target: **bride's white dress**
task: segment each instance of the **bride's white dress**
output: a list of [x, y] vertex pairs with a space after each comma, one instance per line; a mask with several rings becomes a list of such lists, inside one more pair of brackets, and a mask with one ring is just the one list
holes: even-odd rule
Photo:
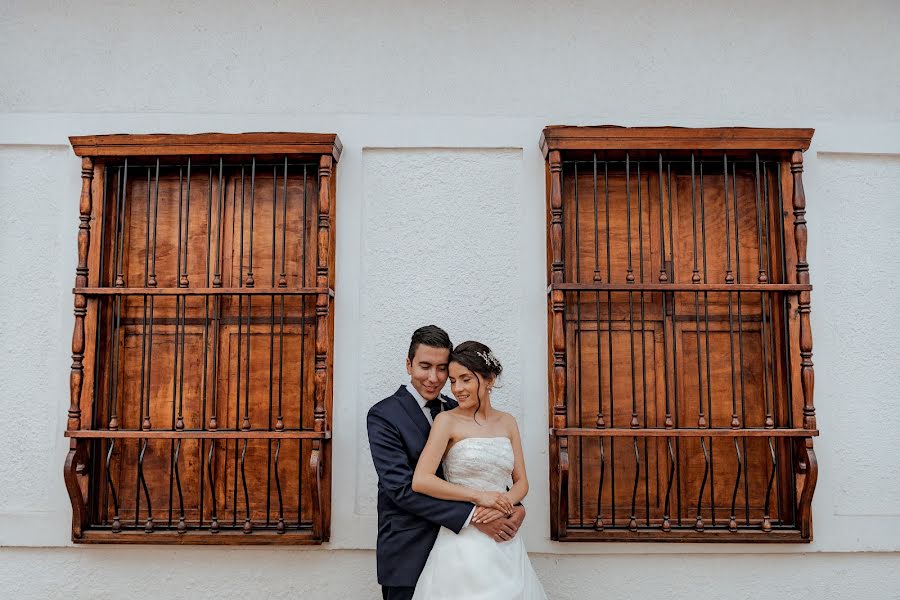
[[[520, 535], [507, 542], [497, 542], [471, 525], [456, 534], [442, 527], [416, 586], [413, 600], [541, 600], [546, 599], [546, 594], [530, 562]], [[442, 463], [446, 481], [480, 490], [504, 492], [510, 484], [514, 458], [511, 441], [507, 437], [473, 438], [462, 439], [451, 447]]]

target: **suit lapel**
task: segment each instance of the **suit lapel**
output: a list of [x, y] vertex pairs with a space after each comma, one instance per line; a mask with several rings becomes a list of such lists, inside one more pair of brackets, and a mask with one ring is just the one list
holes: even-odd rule
[[427, 438], [430, 432], [430, 425], [421, 408], [416, 400], [409, 392], [405, 386], [401, 386], [397, 393], [401, 404], [412, 420]]

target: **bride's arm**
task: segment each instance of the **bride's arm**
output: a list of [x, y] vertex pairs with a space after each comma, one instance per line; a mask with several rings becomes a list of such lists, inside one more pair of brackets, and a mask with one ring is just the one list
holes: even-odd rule
[[523, 452], [519, 430], [515, 418], [510, 415], [507, 417], [511, 420], [510, 437], [514, 454], [514, 465], [512, 473], [513, 486], [509, 490], [506, 495], [513, 504], [517, 504], [523, 500], [528, 493], [529, 487], [525, 468]]
[[434, 422], [427, 442], [418, 460], [412, 482], [413, 491], [440, 499], [466, 501], [483, 506], [494, 506], [496, 498], [499, 494], [477, 490], [443, 480], [435, 474], [443, 456], [450, 442], [451, 436], [451, 417], [447, 417], [443, 413], [438, 415]]

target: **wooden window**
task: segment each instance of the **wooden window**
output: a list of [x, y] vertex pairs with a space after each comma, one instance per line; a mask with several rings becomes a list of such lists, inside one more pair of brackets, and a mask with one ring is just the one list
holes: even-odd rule
[[540, 142], [547, 161], [548, 290], [552, 536], [554, 540], [753, 541], [811, 541], [811, 500], [818, 473], [811, 438], [817, 434], [814, 408], [809, 274], [806, 259], [805, 198], [801, 181], [802, 157], [814, 132], [808, 129], [547, 127]]
[[70, 405], [66, 435], [71, 439], [64, 474], [73, 509], [72, 535], [75, 542], [148, 543], [320, 543], [329, 539], [334, 259], [335, 168], [342, 146], [333, 134], [264, 133], [260, 134], [126, 135], [73, 137], [70, 141], [82, 164]]

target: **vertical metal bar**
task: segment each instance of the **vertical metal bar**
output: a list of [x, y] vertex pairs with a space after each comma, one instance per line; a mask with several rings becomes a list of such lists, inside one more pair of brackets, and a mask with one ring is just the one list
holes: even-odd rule
[[[664, 354], [665, 358], [663, 362], [665, 383], [664, 387], [665, 399], [665, 427], [671, 429], [674, 425], [671, 410], [669, 392], [669, 377], [668, 326], [666, 319], [668, 312], [667, 300], [668, 292], [661, 292], [662, 309], [661, 322], [663, 329]], [[662, 170], [662, 156], [661, 152], [658, 156], [658, 180], [659, 230], [660, 260], [660, 270], [658, 279], [661, 283], [668, 280], [665, 264], [664, 206], [663, 201]], [[675, 332], [673, 327], [673, 337]]]
[[[204, 431], [207, 427], [207, 413], [209, 364], [208, 360], [209, 342], [210, 297], [207, 293], [204, 297], [203, 373], [202, 378], [201, 405], [201, 414], [199, 422], [199, 429]], [[213, 198], [212, 194], [213, 172], [212, 165], [208, 169], [207, 204], [206, 227], [207, 234], [206, 251], [205, 287], [209, 288], [211, 284], [212, 266], [211, 256], [212, 248], [212, 208]], [[205, 440], [201, 439], [199, 443], [198, 469], [199, 473], [199, 497], [198, 528], [202, 529], [204, 516], [205, 484], [203, 469], [203, 460], [205, 445]]]
[[[647, 387], [646, 346], [645, 340], [646, 334], [644, 290], [640, 294], [640, 329], [641, 351], [642, 391], [643, 419], [644, 427], [648, 427]], [[641, 191], [642, 181], [640, 160], [637, 164], [638, 194], [638, 229], [639, 251], [639, 273], [640, 283], [644, 283], [643, 221], [643, 199]], [[644, 436], [644, 456], [647, 464], [644, 470], [645, 506], [646, 525], [650, 527], [649, 486], [649, 461], [648, 438]]]
[[219, 162], [219, 174], [218, 189], [217, 216], [216, 249], [216, 255], [215, 268], [213, 278], [213, 287], [222, 287], [221, 266], [221, 256], [223, 251], [221, 241], [224, 222], [223, 218], [225, 206], [225, 189], [223, 184], [224, 170], [223, 158], [220, 155]]
[[[676, 326], [677, 322], [677, 304], [674, 291], [672, 297], [673, 363], [673, 391], [675, 414], [675, 428], [680, 427], [679, 410], [677, 356], [678, 358], [678, 338]], [[676, 270], [674, 264], [674, 235], [671, 182], [671, 160], [666, 165], [667, 178], [666, 185], [666, 192], [668, 208], [669, 234], [669, 246], [672, 257], [671, 274], [671, 282], [676, 284]], [[676, 479], [678, 510], [678, 524], [681, 525], [681, 488], [680, 465], [680, 439], [676, 438], [675, 444], [677, 460], [676, 467]], [[660, 188], [663, 184], [662, 154], [659, 154], [659, 166]]]
[[244, 395], [244, 413], [241, 425], [241, 430], [250, 430], [251, 426], [249, 415], [250, 387], [251, 341], [251, 326], [252, 304], [252, 295], [247, 295], [247, 321], [246, 326], [247, 334], [246, 363]]
[[640, 458], [639, 449], [636, 435], [633, 438], [633, 446], [635, 457], [635, 473], [631, 505], [631, 514], [628, 527], [630, 531], [637, 531], [637, 524], [635, 512], [636, 497], [640, 476]]
[[213, 220], [212, 219], [212, 205], [213, 199], [212, 194], [213, 172], [212, 165], [208, 169], [207, 204], [206, 227], [207, 232], [206, 253], [206, 287], [210, 287], [211, 283], [211, 237]]
[[[158, 220], [159, 181], [160, 173], [160, 160], [157, 156], [155, 165], [154, 188], [154, 197], [153, 220], [154, 222], [152, 244], [153, 248], [151, 262], [151, 268], [148, 283], [148, 287], [157, 287], [156, 270], [156, 252], [157, 242]], [[151, 296], [151, 302], [154, 300]]]
[[301, 268], [301, 287], [307, 287], [306, 270], [308, 242], [307, 229], [308, 225], [307, 214], [307, 165], [303, 164], [303, 189], [302, 200], [303, 204], [302, 209], [303, 220], [301, 230], [301, 241], [302, 259], [300, 264]]
[[728, 164], [727, 153], [723, 153], [723, 167], [724, 187], [723, 191], [724, 197], [725, 225], [726, 239], [726, 266], [725, 283], [733, 283], [734, 279], [732, 271], [731, 260], [730, 228], [729, 221], [728, 194]]
[[[307, 303], [307, 296], [300, 296], [300, 364], [298, 404], [298, 428], [303, 431], [303, 412], [305, 384], [305, 365], [306, 361], [305, 342]], [[303, 218], [302, 227], [300, 263], [301, 273], [301, 286], [306, 288], [306, 272], [308, 241], [307, 229], [308, 225], [307, 201], [307, 190], [308, 180], [307, 165], [303, 164], [303, 173], [302, 212]], [[302, 526], [302, 513], [303, 497], [302, 493], [303, 469], [303, 442], [301, 438], [298, 442], [298, 500], [297, 511], [298, 515], [297, 524], [299, 530]]]
[[243, 449], [241, 453], [240, 462], [241, 477], [245, 503], [245, 520], [243, 528], [243, 533], [248, 534], [252, 533], [253, 528], [251, 520], [248, 488], [246, 480], [245, 463], [246, 454], [248, 447], [249, 439], [244, 439]]
[[[762, 353], [763, 373], [762, 384], [763, 384], [765, 415], [765, 427], [770, 428], [774, 426], [771, 410], [771, 401], [769, 381], [769, 351], [767, 335], [767, 293], [761, 290], [760, 295], [760, 314], [761, 318], [760, 333], [760, 340]], [[757, 283], [767, 283], [766, 268], [764, 264], [762, 235], [763, 226], [761, 218], [761, 209], [759, 171], [759, 157], [757, 152], [755, 158], [755, 182], [754, 180], [756, 218], [757, 224], [758, 264], [759, 273]], [[773, 395], [774, 390], [770, 390]]]
[[743, 468], [743, 462], [737, 436], [733, 440], [737, 461], [737, 472], [732, 494], [730, 517], [728, 527], [731, 532], [737, 531], [736, 510], [736, 499], [741, 479]]
[[[172, 422], [171, 426], [174, 431], [175, 428], [175, 420], [176, 392], [178, 388], [177, 381], [178, 350], [179, 348], [178, 342], [179, 314], [179, 296], [176, 296], [175, 339], [175, 359], [173, 363], [173, 391], [172, 414]], [[172, 526], [173, 497], [174, 453], [174, 440], [170, 440], [170, 466], [169, 477], [168, 516], [168, 527]]]
[[[596, 331], [597, 339], [596, 349], [597, 369], [598, 403], [598, 410], [596, 427], [601, 428], [605, 427], [605, 422], [603, 414], [602, 369], [600, 342], [600, 294], [599, 289], [595, 294]], [[592, 156], [593, 178], [593, 191], [594, 242], [594, 270], [593, 281], [598, 282], [602, 280], [599, 269], [599, 242], [600, 236], [598, 211], [597, 156], [595, 151]], [[602, 454], [604, 441], [602, 436], [599, 440]]]
[[[181, 307], [182, 299], [180, 295], [175, 295], [175, 319], [173, 345], [172, 400], [171, 429], [176, 430], [176, 409], [179, 402], [180, 390], [183, 386], [183, 378], [179, 379], [179, 364], [180, 350], [184, 350], [179, 343], [179, 330], [181, 323]], [[176, 254], [176, 285], [182, 288], [182, 243], [184, 194], [183, 167], [179, 167], [178, 215], [177, 224], [178, 228]], [[168, 499], [168, 516], [167, 527], [171, 529], [173, 514], [175, 455], [175, 439], [170, 441], [170, 461]], [[139, 478], [142, 484], [146, 486], [142, 470]], [[183, 366], [183, 354], [180, 360]]]
[[[91, 455], [90, 497], [99, 500], [89, 504], [89, 516], [88, 523], [106, 522], [108, 514], [108, 504], [107, 491], [105, 486], [102, 493], [103, 499], [99, 501], [101, 483], [100, 472], [104, 466], [100, 458], [102, 450], [103, 440], [97, 440], [92, 443], [90, 457]], [[101, 206], [102, 223], [100, 229], [100, 245], [98, 273], [98, 283], [99, 287], [104, 287], [104, 257], [106, 250], [106, 227], [108, 204], [108, 179], [109, 167], [104, 164], [103, 171]], [[101, 381], [100, 360], [94, 359], [94, 377], [90, 429], [100, 429], [99, 406], [101, 390]], [[104, 302], [97, 300], [97, 324], [94, 347], [99, 350], [101, 344], [104, 321]], [[99, 511], [100, 502], [103, 506], [102, 516], [94, 513]], [[107, 483], [104, 476], [103, 484]]]
[[[242, 371], [242, 335], [243, 313], [243, 295], [238, 295], [238, 311], [237, 320], [238, 326], [237, 339], [238, 343], [236, 369], [236, 398], [235, 429], [239, 429], [241, 406], [241, 390], [240, 386]], [[241, 166], [241, 177], [240, 224], [239, 283], [239, 287], [244, 288], [243, 266], [244, 248], [244, 167]], [[238, 447], [237, 440], [235, 440], [234, 449], [233, 489], [232, 508], [232, 526], [236, 527], [237, 511], [237, 481], [238, 459]]]
[[700, 446], [705, 462], [705, 466], [699, 492], [697, 503], [695, 529], [698, 531], [704, 531], [704, 524], [701, 509], [702, 498], [708, 478], [710, 470], [710, 465], [709, 454], [706, 447], [705, 438], [699, 437]]
[[177, 250], [176, 257], [177, 272], [175, 281], [177, 287], [182, 287], [182, 242], [183, 220], [183, 168], [179, 166], [179, 183], [178, 216]]
[[[200, 490], [199, 501], [198, 520], [197, 529], [202, 531], [204, 524], [205, 475], [204, 472], [205, 440], [204, 438], [199, 441], [198, 465]], [[201, 429], [205, 429], [205, 418], [201, 425]], [[210, 491], [214, 494], [214, 490]]]
[[602, 505], [603, 485], [605, 477], [605, 457], [604, 438], [599, 436], [600, 461], [599, 466], [600, 470], [598, 486], [597, 507], [597, 513], [594, 526], [595, 530], [603, 532], [604, 526], [602, 515]]
[[[152, 245], [150, 267], [150, 273], [146, 276], [147, 287], [156, 287], [157, 283], [156, 276], [156, 260], [157, 236], [159, 225], [158, 215], [160, 164], [159, 158], [157, 156], [154, 177], [154, 195], [152, 219], [153, 223], [152, 234]], [[149, 296], [149, 328], [147, 346], [148, 350], [147, 357], [147, 389], [145, 418], [141, 426], [143, 430], [150, 430], [152, 426], [150, 413], [151, 405], [150, 394], [152, 382], [153, 333], [155, 302], [155, 296]]]
[[215, 479], [213, 462], [213, 458], [215, 454], [216, 438], [210, 439], [210, 447], [207, 462], [207, 472], [209, 480], [211, 507], [211, 514], [210, 533], [218, 533], [219, 529], [217, 506], [217, 495], [215, 487]]
[[[612, 349], [612, 304], [611, 291], [607, 289], [607, 311], [608, 365], [609, 379], [610, 427], [615, 427], [614, 418], [615, 413], [614, 408], [614, 387]], [[607, 282], [611, 284], [611, 259], [610, 218], [608, 157], [604, 156], [604, 184], [605, 206], [606, 241], [607, 275]], [[610, 477], [611, 493], [611, 526], [615, 526], [616, 501], [615, 490], [615, 438], [610, 437], [610, 463], [611, 473]]]
[[761, 215], [762, 205], [760, 195], [760, 165], [759, 154], [755, 152], [754, 156], [755, 178], [754, 187], [757, 224], [758, 268], [758, 274], [757, 283], [768, 283], [767, 270], [765, 264], [763, 242], [762, 237], [763, 235], [761, 221]]
[[[700, 338], [699, 292], [694, 291], [695, 313], [695, 331], [697, 355], [698, 401], [698, 428], [704, 428], [708, 425], [703, 406], [703, 380], [701, 368], [701, 360], [702, 356]], [[695, 177], [695, 157], [693, 152], [691, 158], [691, 207], [692, 229], [693, 263], [692, 282], [699, 283], [700, 279], [697, 260], [697, 239], [696, 216]], [[705, 252], [705, 214], [700, 214], [704, 221], [701, 225], [704, 236], [703, 243]], [[701, 202], [702, 200], [702, 187], [701, 189]]]
[[[630, 289], [628, 293], [629, 301], [629, 338], [631, 369], [631, 390], [632, 412], [630, 426], [635, 429], [640, 426], [637, 415], [636, 394], [635, 358], [634, 337], [634, 320], [633, 293]], [[626, 190], [627, 230], [626, 234], [628, 249], [628, 271], [626, 275], [626, 282], [634, 283], [632, 255], [631, 223], [630, 174], [630, 155], [626, 152]], [[632, 440], [635, 458], [635, 474], [632, 493], [630, 517], [628, 527], [632, 531], [637, 531], [636, 510], [636, 496], [640, 478], [640, 457], [636, 435]], [[640, 180], [637, 187], [640, 189]]]
[[660, 270], [658, 278], [659, 282], [668, 282], [668, 274], [666, 269], [665, 246], [665, 234], [663, 200], [663, 157], [661, 151], [658, 155], [658, 169], [659, 191], [659, 211], [660, 209], [659, 224], [660, 256]]
[[[576, 375], [577, 382], [575, 390], [576, 399], [575, 403], [578, 415], [578, 427], [582, 427], [583, 400], [582, 375], [582, 348], [581, 291], [576, 291], [576, 325], [575, 329]], [[578, 163], [576, 159], [573, 163], [574, 169], [573, 187], [574, 193], [574, 237], [575, 265], [574, 281], [580, 284], [580, 210], [578, 192]], [[584, 502], [583, 453], [583, 438], [578, 437], [578, 515], [580, 527], [584, 528]], [[562, 207], [566, 208], [566, 202]]]
[[277, 439], [274, 460], [275, 480], [278, 502], [278, 511], [279, 517], [276, 529], [277, 533], [282, 534], [285, 532], [284, 510], [283, 502], [283, 498], [279, 473], [279, 461], [282, 439]]
[[[147, 346], [147, 324], [148, 298], [146, 294], [142, 296], [142, 325], [141, 348], [141, 361], [139, 407], [139, 419], [144, 427], [146, 417], [144, 413], [145, 399], [145, 388], [147, 401], [147, 413], [149, 413], [149, 392], [150, 382], [145, 371], [148, 351]], [[147, 167], [147, 189], [145, 222], [145, 246], [144, 269], [144, 286], [148, 288], [149, 282], [150, 231], [151, 197], [151, 168]]]
[[[246, 371], [245, 376], [246, 382], [244, 391], [245, 395], [244, 404], [244, 414], [241, 426], [241, 430], [249, 430], [251, 426], [249, 415], [250, 383], [251, 345], [252, 340], [251, 333], [252, 296], [247, 295], [247, 328]], [[249, 252], [249, 259], [247, 280], [246, 281], [247, 287], [254, 287], [253, 270], [253, 249], [254, 227], [255, 203], [255, 179], [256, 157], [253, 156], [251, 166], [251, 188], [250, 211]]]
[[[631, 400], [632, 410], [630, 427], [635, 428], [640, 427], [637, 415], [634, 335], [634, 323], [633, 292], [628, 290], [629, 328], [630, 366]], [[634, 283], [635, 279], [633, 271], [632, 252], [631, 215], [630, 155], [626, 152], [625, 170], [626, 174], [626, 216], [627, 228], [626, 237], [628, 249], [628, 264], [626, 278], [626, 283]]]
[[177, 418], [175, 422], [175, 430], [184, 430], [183, 407], [184, 377], [185, 349], [186, 319], [186, 313], [188, 297], [183, 295], [181, 301], [181, 326], [180, 349], [179, 377]]
[[[113, 348], [112, 366], [109, 371], [108, 392], [108, 408], [107, 413], [109, 415], [108, 430], [118, 430], [117, 406], [118, 402], [118, 373], [119, 333], [121, 318], [121, 296], [117, 295], [115, 301], [115, 309], [112, 334], [110, 341]], [[115, 226], [116, 236], [114, 250], [114, 270], [116, 274], [116, 287], [123, 287], [124, 283], [119, 269], [120, 259], [119, 255], [122, 251], [122, 240], [120, 233], [121, 223], [124, 219], [123, 209], [122, 166], [118, 170]]]
[[[705, 342], [706, 377], [707, 411], [707, 416], [709, 427], [712, 427], [713, 420], [711, 394], [711, 368], [709, 340], [709, 306], [708, 291], [703, 290], [704, 302]], [[709, 442], [709, 471], [710, 493], [711, 523], [714, 528], [716, 525], [716, 513], [715, 490], [714, 446], [715, 440], [710, 437]], [[706, 263], [704, 261], [704, 283], [708, 283], [708, 275]], [[735, 194], [734, 198], [735, 206], [737, 205], [737, 197]], [[697, 398], [702, 406], [702, 397]], [[737, 235], [735, 245], [739, 245]], [[703, 242], [705, 247], [706, 240], [704, 238]]]
[[[283, 390], [284, 330], [285, 296], [280, 294], [279, 349], [278, 397], [278, 413], [275, 426], [276, 431], [284, 430], [283, 411]], [[281, 289], [287, 286], [287, 282], [285, 266], [287, 210], [288, 198], [287, 186], [288, 172], [288, 160], [285, 156], [284, 166], [282, 217], [281, 271], [278, 285]], [[279, 484], [280, 525], [283, 533], [283, 509]], [[277, 459], [280, 448], [280, 439], [276, 453], [276, 483], [278, 486]]]
[[[272, 423], [274, 392], [274, 341], [275, 319], [275, 294], [270, 296], [270, 341], [269, 356], [268, 417], [267, 426], [268, 430], [272, 431]], [[277, 226], [276, 222], [277, 216], [277, 165], [273, 164], [272, 235], [271, 287], [275, 288], [275, 268], [277, 257]], [[270, 527], [270, 503], [272, 456], [272, 442], [270, 438], [267, 442], [267, 473], [266, 496], [266, 517], [265, 526]]]
[[666, 438], [669, 466], [664, 504], [664, 512], [663, 521], [661, 527], [664, 532], [671, 531], [670, 510], [670, 500], [671, 490], [674, 479], [676, 460], [676, 456], [671, 443], [671, 437]]
[[[223, 252], [221, 241], [224, 225], [225, 196], [224, 173], [224, 166], [222, 156], [219, 160], [217, 211], [216, 231], [216, 258], [212, 286], [218, 288], [222, 287], [221, 262], [221, 256]], [[216, 294], [215, 298], [214, 315], [213, 320], [214, 324], [213, 337], [213, 367], [212, 404], [210, 412], [209, 425], [209, 430], [217, 430], [218, 389], [219, 385], [218, 374], [218, 360], [220, 351], [219, 342], [219, 332], [221, 325], [221, 295]], [[215, 490], [210, 486], [210, 493], [214, 496]], [[232, 222], [235, 217], [232, 213]]]
[[[741, 423], [746, 427], [746, 408], [745, 403], [743, 339], [742, 293], [738, 290], [737, 295], [738, 327], [738, 336], [740, 376], [741, 418]], [[749, 526], [749, 476], [744, 476], [745, 512], [745, 523]], [[739, 217], [739, 205], [735, 202], [734, 218], [735, 234], [736, 239], [740, 240]], [[740, 245], [736, 245], [736, 263], [737, 283], [741, 283]], [[736, 168], [733, 164], [733, 174], [732, 178], [733, 194], [736, 199]], [[742, 440], [744, 458], [749, 456], [746, 436]], [[749, 460], [746, 469], [749, 473]]]
[[114, 453], [116, 440], [110, 438], [108, 451], [106, 457], [105, 468], [107, 484], [109, 489], [113, 504], [114, 511], [111, 529], [113, 533], [118, 533], [121, 529], [121, 525], [119, 513], [119, 504], [115, 486], [111, 476], [110, 467], [112, 457]]
[[128, 158], [124, 162], [124, 169], [120, 170], [122, 190], [120, 202], [121, 210], [121, 218], [117, 222], [117, 234], [120, 240], [120, 248], [117, 254], [117, 270], [116, 287], [124, 287], [125, 283], [123, 275], [123, 260], [124, 248], [125, 226], [125, 209], [127, 197]]
[[282, 194], [283, 198], [282, 209], [282, 236], [281, 259], [281, 268], [279, 282], [279, 287], [284, 287], [287, 285], [285, 265], [286, 237], [287, 208], [288, 200], [288, 159], [285, 155], [283, 171], [283, 190]]
[[[203, 344], [204, 348], [203, 361], [201, 418], [199, 422], [201, 430], [206, 428], [206, 414], [208, 395], [208, 386], [207, 382], [209, 366], [208, 361], [209, 333], [209, 319], [210, 297], [207, 293], [204, 297], [204, 329]], [[206, 288], [210, 287], [211, 281], [211, 255], [212, 249], [211, 244], [212, 222], [212, 186], [213, 172], [211, 166], [208, 172], [208, 182], [206, 228], [207, 229], [205, 282]], [[203, 479], [201, 475], [201, 503], [202, 501], [202, 493]]]
[[[145, 523], [145, 533], [152, 533], [154, 529], [154, 523], [152, 513], [152, 506], [148, 486], [143, 471], [143, 464], [148, 444], [148, 440], [142, 440], [142, 445], [139, 456], [138, 471], [140, 484], [143, 489], [147, 505], [147, 517]], [[137, 526], [137, 516], [138, 512], [136, 509], [136, 521], [135, 525]]]
[[189, 155], [187, 166], [185, 205], [184, 230], [184, 263], [181, 272], [181, 278], [179, 281], [179, 287], [189, 287], [188, 264], [189, 234], [190, 221], [189, 219], [190, 205], [190, 198], [191, 176], [192, 169], [191, 164], [191, 158]]
[[[599, 233], [598, 210], [598, 202], [597, 195], [598, 191], [597, 180], [597, 156], [595, 151], [592, 155], [593, 181], [593, 211], [594, 221], [593, 225], [594, 229], [594, 267], [593, 282], [600, 282], [602, 279], [599, 268]], [[598, 317], [599, 322], [599, 312]]]
[[[175, 430], [184, 430], [183, 409], [184, 375], [186, 323], [185, 324], [188, 296], [182, 296], [181, 303], [181, 331], [177, 418], [175, 422]], [[188, 260], [190, 217], [190, 197], [192, 166], [190, 155], [187, 164], [184, 227], [183, 264], [178, 282], [179, 287], [189, 287]], [[172, 466], [175, 477], [180, 509], [178, 529], [178, 533], [183, 533], [187, 530], [184, 521], [184, 505], [180, 479], [179, 462], [181, 443], [180, 439], [172, 443]], [[172, 500], [171, 485], [172, 473], [170, 473], [169, 526], [171, 528], [172, 516]], [[178, 317], [177, 312], [178, 302], [176, 296], [176, 321]], [[178, 339], [177, 334], [178, 325], [176, 322], [176, 344]], [[183, 260], [180, 253], [177, 260]]]
[[[602, 278], [599, 269], [599, 242], [600, 238], [598, 208], [597, 156], [595, 151], [592, 155], [592, 184], [594, 228], [594, 274], [592, 279], [596, 282], [600, 282]], [[596, 348], [597, 370], [598, 404], [596, 428], [604, 428], [602, 383], [602, 367], [600, 343], [600, 294], [599, 289], [595, 294], [596, 331], [597, 341]], [[597, 508], [594, 526], [595, 530], [602, 531], [604, 526], [602, 515], [602, 503], [603, 485], [605, 477], [605, 442], [603, 437], [598, 437], [600, 458], [598, 486], [597, 493]]]
[[179, 462], [182, 440], [178, 439], [176, 441], [174, 457], [174, 471], [178, 496], [179, 502], [179, 519], [177, 527], [177, 532], [180, 534], [186, 533], [187, 529], [185, 519], [184, 501], [181, 483], [179, 467]]
[[771, 492], [777, 468], [776, 456], [773, 443], [773, 438], [769, 437], [767, 440], [771, 458], [772, 468], [767, 483], [765, 496], [763, 521], [760, 528], [765, 532], [771, 531], [770, 506], [771, 496]]
[[[763, 163], [764, 218], [765, 234], [764, 239], [765, 255], [765, 262], [770, 276], [773, 270], [771, 247], [770, 212], [771, 207], [769, 198], [768, 173], [765, 163]], [[768, 372], [771, 378], [772, 404], [776, 404], [777, 399], [776, 392], [775, 367], [776, 358], [775, 339], [773, 316], [770, 311], [768, 322], [768, 335], [771, 361], [766, 363]], [[778, 524], [783, 525], [783, 516], [781, 502], [781, 477], [776, 474], [775, 484], [776, 492], [776, 504]], [[768, 310], [774, 311], [776, 297], [774, 294], [767, 298]], [[770, 412], [773, 419], [778, 415], [777, 407]], [[778, 424], [773, 421], [772, 426], [774, 427]], [[776, 448], [772, 447], [773, 456]], [[777, 459], [775, 464], [777, 472]], [[774, 441], [770, 440], [770, 444]]]
[[[249, 250], [249, 261], [246, 282], [247, 287], [254, 287], [253, 264], [253, 246], [254, 226], [255, 204], [255, 181], [256, 157], [252, 157], [251, 169], [250, 212]], [[248, 305], [250, 302], [250, 298], [248, 295]]]

